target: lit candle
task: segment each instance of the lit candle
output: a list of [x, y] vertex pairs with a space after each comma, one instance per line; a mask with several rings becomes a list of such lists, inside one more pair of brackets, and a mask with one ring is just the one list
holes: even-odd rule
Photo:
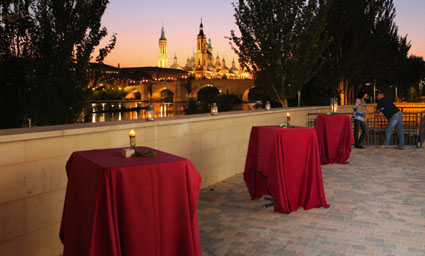
[[289, 125], [290, 119], [290, 113], [287, 113], [287, 122]]
[[136, 133], [133, 128], [132, 131], [131, 129], [129, 133], [130, 137], [135, 137]]
[[135, 135], [136, 137], [136, 133], [133, 129], [129, 132], [130, 142], [130, 148], [135, 149], [136, 147], [136, 140]]

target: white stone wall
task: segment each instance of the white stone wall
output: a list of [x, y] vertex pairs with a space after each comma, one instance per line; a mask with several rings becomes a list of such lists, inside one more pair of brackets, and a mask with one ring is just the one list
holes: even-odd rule
[[[0, 130], [0, 256], [19, 256], [24, 255], [39, 256], [59, 256], [63, 248], [58, 236], [67, 180], [65, 169], [65, 163], [73, 151], [105, 148], [124, 147], [129, 145], [128, 131], [134, 128], [136, 132], [137, 144], [154, 148], [184, 157], [190, 160], [201, 174], [203, 187], [209, 186], [235, 174], [243, 172], [251, 127], [255, 125], [274, 125], [286, 122], [286, 112], [291, 113], [291, 124], [307, 126], [307, 113], [327, 112], [330, 107], [305, 107], [284, 109], [228, 112], [213, 116], [208, 114], [172, 117], [149, 122], [143, 120], [114, 122], [97, 124], [84, 124], [5, 130]], [[350, 112], [352, 107], [340, 107], [340, 112]]]

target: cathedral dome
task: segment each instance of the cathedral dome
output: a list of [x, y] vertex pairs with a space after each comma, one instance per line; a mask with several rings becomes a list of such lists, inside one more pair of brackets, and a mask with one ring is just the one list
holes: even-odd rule
[[209, 70], [207, 71], [215, 72], [216, 70], [215, 64], [214, 66], [212, 63], [210, 63], [207, 68]]
[[233, 74], [237, 74], [239, 70], [235, 67], [231, 67], [229, 71], [229, 72]]
[[176, 56], [175, 55], [174, 60], [173, 64], [169, 67], [172, 69], [178, 69], [182, 70], [183, 68], [178, 64], [178, 60]]
[[189, 71], [193, 71], [195, 70], [196, 62], [195, 58], [195, 54], [192, 54], [192, 56], [190, 59], [188, 56], [186, 64], [184, 68], [184, 70]]
[[221, 71], [224, 75], [225, 74], [229, 72], [229, 70], [227, 66], [226, 65], [224, 58], [222, 60]]
[[239, 70], [237, 69], [235, 61], [233, 59], [232, 63], [232, 67], [230, 68], [229, 73], [236, 74], [238, 74]]

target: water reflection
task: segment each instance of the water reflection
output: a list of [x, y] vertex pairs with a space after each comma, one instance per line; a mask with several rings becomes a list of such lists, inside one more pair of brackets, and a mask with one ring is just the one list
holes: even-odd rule
[[[112, 103], [91, 103], [91, 122], [93, 123], [113, 121], [129, 120], [146, 119], [146, 112], [144, 108], [148, 106], [148, 103], [136, 102], [116, 102]], [[163, 103], [157, 102], [152, 104], [155, 114], [155, 118], [168, 117], [178, 115], [184, 115], [184, 111], [185, 103]]]
[[[144, 108], [150, 104], [143, 102], [103, 102], [101, 103], [92, 103], [87, 110], [86, 121], [94, 123], [103, 122], [114, 121], [129, 120], [146, 119], [146, 112]], [[184, 110], [188, 103], [166, 103], [156, 102], [152, 103], [155, 114], [155, 118], [168, 117], [179, 115], [185, 115]], [[249, 110], [257, 108], [255, 103], [244, 103], [233, 107], [233, 110]]]

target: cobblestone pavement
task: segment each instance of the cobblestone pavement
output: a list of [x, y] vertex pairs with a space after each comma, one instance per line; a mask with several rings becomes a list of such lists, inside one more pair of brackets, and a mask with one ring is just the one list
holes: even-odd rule
[[241, 174], [232, 177], [201, 191], [198, 208], [199, 226], [203, 255], [327, 255], [425, 255], [425, 150], [408, 147], [403, 151], [392, 149], [383, 149], [375, 147], [371, 147], [362, 150], [353, 148], [349, 165], [328, 165], [322, 166], [324, 184], [327, 202], [332, 206], [328, 209], [322, 208], [305, 211], [301, 209], [288, 215], [273, 212], [273, 207], [265, 209], [260, 207], [269, 201], [263, 200], [251, 201]]

